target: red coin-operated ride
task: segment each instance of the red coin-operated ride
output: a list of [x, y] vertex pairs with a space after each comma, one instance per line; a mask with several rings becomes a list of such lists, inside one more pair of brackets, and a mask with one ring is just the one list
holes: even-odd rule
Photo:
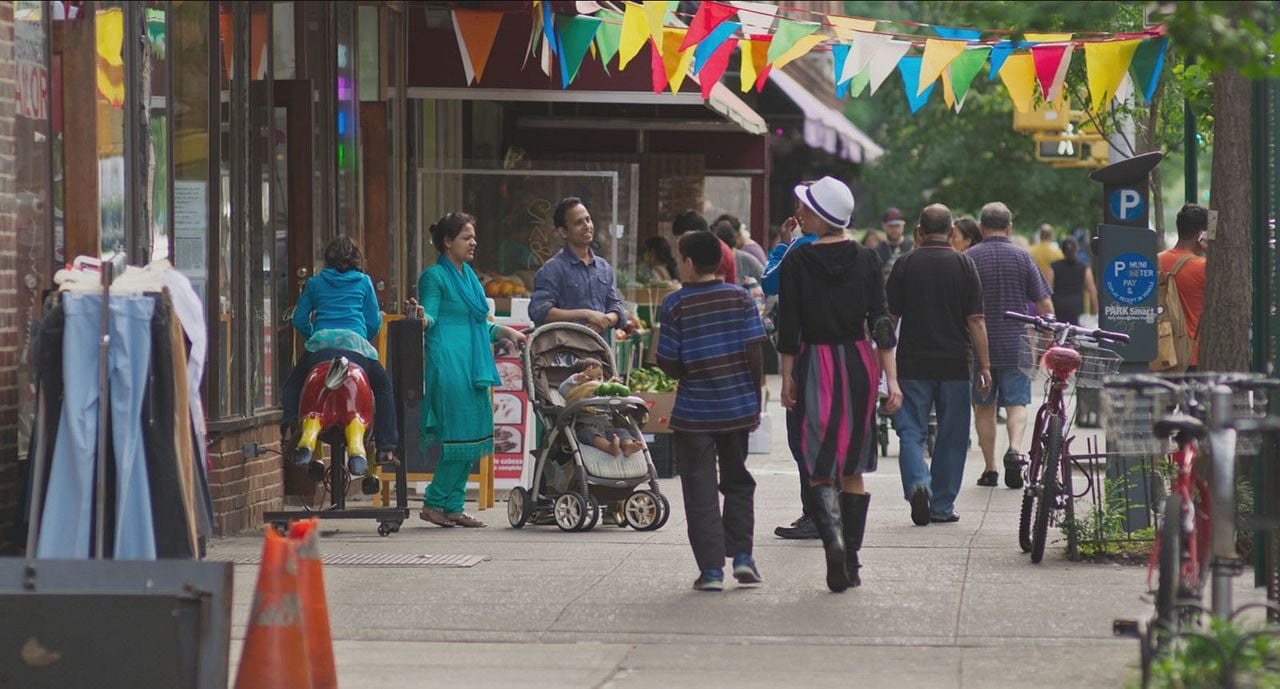
[[[345, 474], [343, 465], [349, 457], [367, 458], [365, 438], [373, 423], [375, 408], [372, 391], [366, 372], [346, 358], [340, 356], [314, 365], [306, 376], [299, 403], [300, 434], [294, 456], [298, 463], [309, 463], [309, 477], [316, 481], [324, 481], [326, 467], [315, 455], [317, 441], [330, 443], [333, 475]], [[380, 487], [379, 479], [371, 474], [362, 479], [362, 492], [368, 495], [376, 494]], [[336, 482], [333, 488], [335, 495], [342, 493]]]

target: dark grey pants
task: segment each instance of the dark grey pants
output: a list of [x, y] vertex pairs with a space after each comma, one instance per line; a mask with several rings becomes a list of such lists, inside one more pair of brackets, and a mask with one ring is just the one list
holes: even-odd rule
[[[720, 433], [701, 433], [675, 432], [673, 437], [675, 454], [681, 481], [690, 543], [700, 570], [723, 568], [726, 557], [752, 552], [754, 523], [754, 493], [756, 484], [746, 466], [748, 430]], [[724, 495], [723, 518], [717, 492]]]

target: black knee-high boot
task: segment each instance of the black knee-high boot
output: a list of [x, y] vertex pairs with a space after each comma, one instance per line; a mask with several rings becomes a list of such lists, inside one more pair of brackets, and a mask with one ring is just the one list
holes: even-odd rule
[[845, 559], [850, 587], [858, 587], [861, 583], [859, 573], [860, 565], [858, 553], [862, 545], [869, 505], [870, 495], [842, 492], [839, 497], [841, 511], [843, 519], [843, 534], [846, 554]]
[[849, 584], [845, 560], [845, 548], [837, 488], [831, 485], [817, 485], [812, 488], [812, 517], [824, 546], [826, 565], [826, 578], [829, 589], [834, 592], [841, 592], [847, 589]]

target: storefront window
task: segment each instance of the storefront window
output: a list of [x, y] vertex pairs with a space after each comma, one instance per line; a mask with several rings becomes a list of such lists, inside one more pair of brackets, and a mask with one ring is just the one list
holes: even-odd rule
[[277, 315], [275, 289], [278, 278], [276, 272], [277, 239], [273, 215], [272, 181], [275, 158], [274, 112], [272, 107], [271, 10], [269, 3], [253, 3], [251, 7], [249, 52], [251, 65], [247, 137], [249, 141], [247, 177], [249, 198], [247, 220], [250, 260], [246, 267], [249, 271], [250, 304], [254, 314], [249, 327], [253, 405], [255, 409], [276, 405], [275, 326]]
[[187, 276], [202, 299], [207, 298], [209, 235], [209, 125], [210, 121], [209, 84], [210, 75], [209, 8], [205, 2], [180, 1], [173, 3], [171, 13], [172, 43], [174, 147], [174, 197], [173, 260], [175, 267]]
[[386, 301], [398, 299], [406, 283], [402, 278], [404, 254], [403, 248], [406, 244], [405, 229], [404, 177], [405, 161], [405, 97], [400, 64], [404, 57], [404, 24], [401, 12], [388, 10], [384, 57], [387, 70], [386, 81], [389, 90], [388, 131], [389, 160], [388, 189], [389, 212], [388, 216], [390, 283], [385, 294], [378, 295], [386, 306]]
[[168, 48], [168, 11], [163, 5], [168, 3], [150, 2], [144, 11], [145, 38], [142, 42], [144, 49], [142, 61], [141, 86], [149, 136], [145, 144], [148, 152], [145, 171], [145, 188], [147, 192], [147, 216], [150, 227], [150, 260], [169, 258], [171, 245], [170, 218], [171, 168], [169, 98], [170, 84]]
[[95, 4], [96, 16], [97, 105], [99, 176], [99, 209], [100, 249], [103, 254], [110, 254], [126, 245], [126, 186], [124, 132], [125, 77], [124, 40], [126, 32], [125, 12], [121, 2], [108, 0]]
[[20, 335], [20, 361], [17, 371], [19, 416], [18, 459], [26, 458], [35, 408], [35, 389], [31, 374], [34, 340], [42, 314], [41, 306], [44, 289], [51, 284], [52, 272], [57, 265], [51, 220], [51, 146], [48, 20], [41, 2], [16, 2], [14, 8], [14, 54], [16, 65], [16, 81], [14, 95], [14, 132], [17, 247], [18, 313], [22, 329]]
[[336, 136], [332, 142], [326, 142], [326, 146], [336, 146], [336, 180], [338, 231], [345, 233], [363, 243], [363, 238], [359, 198], [359, 182], [357, 162], [357, 81], [356, 7], [350, 3], [340, 3], [332, 6], [336, 16], [336, 58], [337, 74]]

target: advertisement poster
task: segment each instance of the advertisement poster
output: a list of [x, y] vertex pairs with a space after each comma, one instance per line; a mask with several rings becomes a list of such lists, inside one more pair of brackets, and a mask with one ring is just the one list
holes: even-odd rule
[[532, 436], [536, 427], [533, 421], [533, 412], [524, 378], [523, 364], [519, 354], [503, 341], [495, 345], [495, 361], [501, 383], [493, 392], [494, 422], [494, 471], [495, 489], [508, 489], [520, 484], [535, 440]]

